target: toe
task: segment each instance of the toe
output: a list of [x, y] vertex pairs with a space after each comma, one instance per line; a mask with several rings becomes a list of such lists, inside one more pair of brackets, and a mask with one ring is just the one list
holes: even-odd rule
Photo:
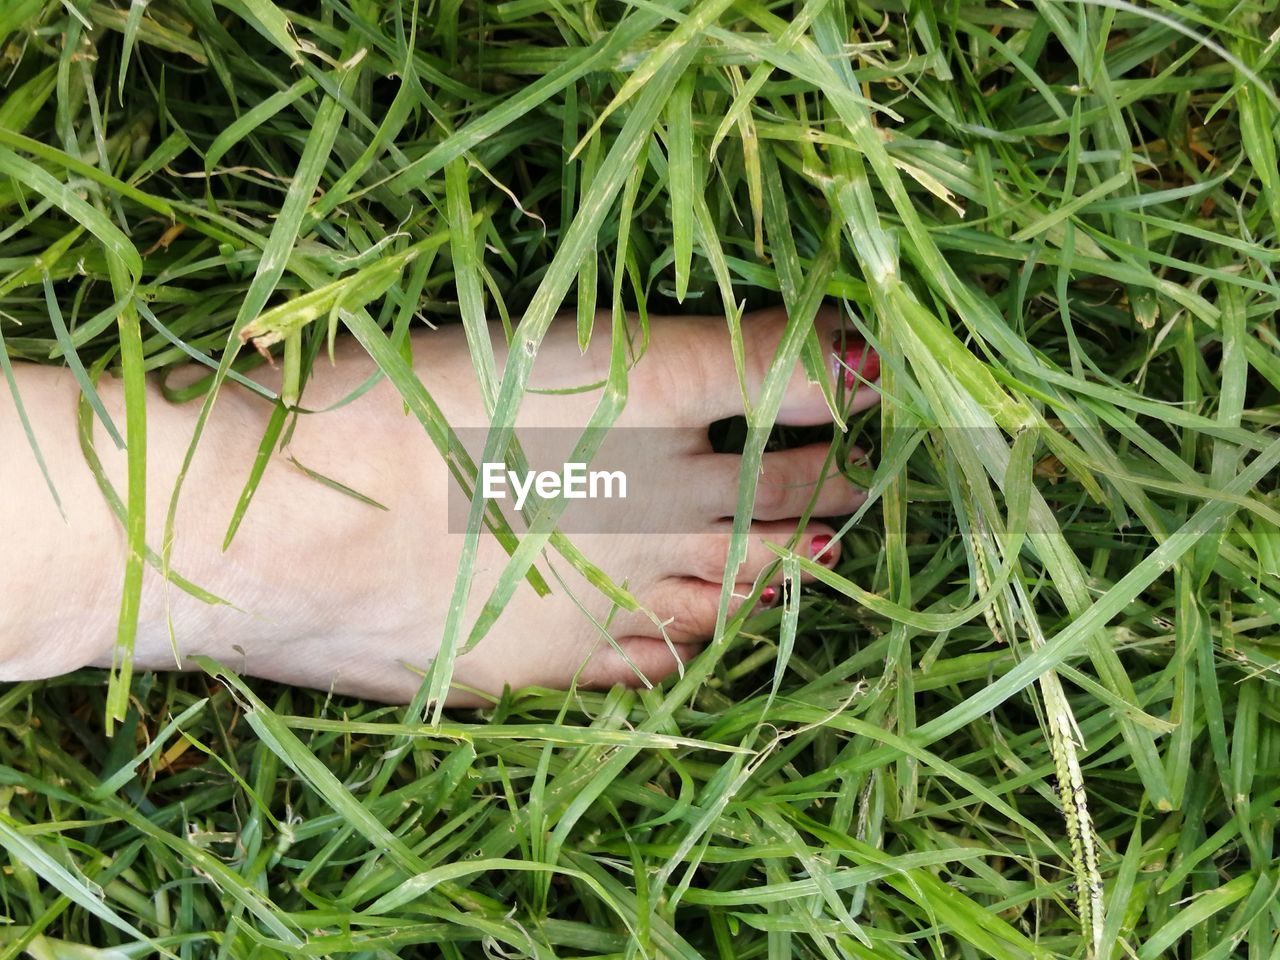
[[[834, 530], [825, 524], [810, 522], [797, 540], [795, 521], [753, 522], [748, 535], [746, 558], [733, 575], [735, 582], [757, 582], [767, 568], [779, 563], [781, 558], [773, 547], [792, 548], [802, 556], [811, 557], [828, 566], [834, 565], [839, 555], [839, 544], [834, 542]], [[732, 524], [725, 520], [712, 532], [685, 537], [673, 557], [681, 573], [714, 584], [717, 598], [720, 585], [725, 579]], [[780, 567], [771, 571], [768, 583], [781, 583]]]
[[837, 329], [830, 338], [832, 367], [837, 387], [843, 390], [844, 396], [852, 399], [852, 409], [857, 410], [864, 409], [874, 404], [878, 399], [877, 385], [880, 377], [880, 359], [875, 350], [853, 331]]
[[[830, 446], [824, 442], [765, 454], [757, 484], [753, 516], [755, 520], [773, 521], [799, 517], [806, 514], [828, 517], [854, 512], [866, 499], [865, 491], [844, 477], [833, 464], [828, 465]], [[697, 469], [707, 471], [708, 481], [700, 485], [708, 499], [706, 510], [715, 519], [731, 517], [735, 510], [742, 460], [740, 456], [725, 454], [705, 454], [697, 457]], [[856, 449], [851, 453], [854, 459], [862, 458], [862, 452]]]
[[[686, 425], [704, 424], [743, 413], [742, 385], [737, 373], [729, 330], [722, 318], [691, 317], [654, 333], [655, 356], [637, 389], [653, 394], [655, 400], [673, 406], [677, 421]], [[879, 400], [873, 385], [880, 374], [877, 354], [853, 331], [844, 329], [837, 308], [823, 307], [812, 323], [827, 360], [826, 375], [845, 409], [862, 410]], [[753, 404], [759, 401], [767, 374], [772, 370], [789, 320], [783, 308], [775, 308], [744, 315], [742, 322], [742, 364], [747, 396]], [[814, 425], [829, 422], [831, 417], [821, 385], [810, 380], [802, 364], [797, 362], [788, 380], [777, 422], [792, 425]]]
[[598, 648], [584, 666], [579, 678], [579, 685], [591, 689], [606, 689], [618, 684], [636, 688], [642, 688], [654, 686], [678, 671], [695, 656], [699, 649], [698, 645], [645, 636], [624, 636]]
[[[644, 599], [645, 612], [652, 614], [652, 620], [645, 613], [632, 614], [620, 626], [621, 631], [638, 635], [650, 634], [665, 637], [676, 644], [701, 644], [712, 638], [721, 601], [722, 584], [692, 577], [674, 577], [655, 585]], [[728, 614], [732, 618], [752, 596], [755, 586], [749, 582], [736, 583], [731, 593]], [[772, 584], [762, 589], [762, 595], [755, 602], [762, 609], [777, 601], [778, 591]], [[763, 596], [763, 589], [773, 589], [773, 594], [767, 599]]]

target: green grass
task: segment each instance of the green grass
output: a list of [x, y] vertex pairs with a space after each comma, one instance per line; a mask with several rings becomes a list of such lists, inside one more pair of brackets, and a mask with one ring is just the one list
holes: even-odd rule
[[[217, 374], [178, 400], [209, 405], [221, 384], [261, 361], [240, 334], [269, 334], [300, 383], [337, 330], [357, 336], [465, 481], [470, 468], [403, 355], [417, 317], [467, 326], [478, 380], [500, 423], [520, 403], [531, 358], [521, 349], [501, 373], [478, 335], [485, 318], [503, 318], [516, 342], [535, 345], [559, 310], [576, 313], [580, 338], [609, 337], [594, 310], [709, 313], [736, 328], [740, 308], [785, 303], [792, 319], [781, 360], [821, 363], [809, 324], [821, 301], [841, 302], [884, 360], [883, 404], [850, 424], [877, 466], [854, 473], [874, 494], [844, 536], [843, 562], [780, 609], [746, 621], [722, 616], [717, 636], [685, 677], [650, 693], [513, 693], [486, 712], [433, 710], [455, 653], [484, 632], [451, 617], [442, 661], [409, 711], [242, 680], [210, 663], [208, 677], [88, 672], [0, 690], [0, 958], [389, 956], [848, 957], [1274, 957], [1280, 954], [1280, 686], [1280, 387], [1276, 4], [1272, 2], [798, 2], [506, 3], [228, 0], [2, 0], [0, 26], [0, 368], [14, 358], [68, 364], [85, 392], [83, 427], [102, 443], [142, 436], [141, 376], [197, 357]], [[162, 544], [146, 544], [140, 482], [110, 494], [140, 558], [122, 571], [121, 641], [131, 643], [143, 560], [166, 567]], [[587, 565], [549, 519], [518, 546], [493, 604], [529, 578], [544, 547]], [[770, 439], [785, 361], [744, 431], [748, 465]], [[92, 383], [108, 367], [126, 378], [128, 422], [107, 424]], [[626, 367], [618, 350], [598, 427], [620, 410]], [[282, 407], [263, 451], [287, 425]], [[129, 476], [146, 469], [135, 441]], [[789, 578], [809, 562], [786, 554]]]

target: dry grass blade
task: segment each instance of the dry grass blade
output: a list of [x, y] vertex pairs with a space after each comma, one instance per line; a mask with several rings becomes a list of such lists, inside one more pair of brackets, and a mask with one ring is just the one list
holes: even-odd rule
[[[64, 459], [21, 391], [20, 363], [57, 363], [77, 385], [84, 464], [128, 537], [127, 568], [101, 571], [119, 605], [117, 669], [0, 687], [1, 956], [407, 956], [942, 957], [1271, 957], [1279, 950], [1274, 810], [1280, 801], [1280, 249], [1279, 16], [1274, 3], [1107, 0], [870, 5], [824, 0], [658, 0], [639, 4], [386, 0], [0, 1], [0, 366], [16, 449], [0, 451], [0, 479], [15, 457], [34, 457], [48, 482], [5, 505], [57, 496]], [[650, 689], [508, 691], [482, 711], [443, 710], [456, 656], [486, 641], [516, 592], [559, 590], [566, 563], [619, 612], [643, 607], [546, 508], [520, 538], [477, 497], [470, 518], [471, 549], [488, 527], [510, 555], [490, 595], [474, 599], [475, 552], [450, 571], [379, 569], [381, 577], [442, 577], [453, 593], [441, 653], [408, 710], [239, 678], [236, 664], [181, 674], [131, 673], [129, 652], [145, 566], [205, 603], [226, 603], [169, 565], [182, 486], [150, 491], [170, 513], [146, 518], [145, 375], [199, 416], [185, 463], [206, 451], [201, 429], [227, 380], [250, 387], [265, 413], [229, 499], [225, 543], [275, 519], [253, 500], [277, 464], [309, 483], [337, 485], [307, 454], [296, 468], [276, 454], [322, 351], [348, 335], [377, 368], [338, 407], [388, 382], [462, 490], [474, 491], [477, 466], [423, 380], [422, 323], [463, 327], [474, 379], [493, 422], [484, 457], [523, 463], [512, 429], [550, 325], [567, 321], [582, 348], [611, 348], [598, 404], [575, 452], [588, 459], [624, 410], [658, 314], [724, 324], [746, 422], [717, 425], [743, 452], [728, 570], [745, 557], [760, 465], [776, 446], [831, 441], [829, 460], [869, 492], [855, 516], [832, 519], [842, 551], [834, 569], [777, 546], [783, 603], [731, 613], [735, 577], [723, 588], [715, 636], [679, 678]], [[825, 302], [879, 351], [881, 405], [856, 415], [811, 321]], [[781, 392], [797, 366], [825, 385], [831, 428], [779, 428]], [[782, 305], [789, 320], [761, 391], [752, 394], [751, 310]], [[108, 370], [126, 382], [126, 414], [112, 422], [96, 392]], [[252, 379], [265, 354], [285, 365], [280, 397]], [[70, 605], [90, 587], [54, 570], [47, 586]], [[104, 448], [127, 445], [127, 488]], [[200, 379], [167, 375], [194, 362]]]

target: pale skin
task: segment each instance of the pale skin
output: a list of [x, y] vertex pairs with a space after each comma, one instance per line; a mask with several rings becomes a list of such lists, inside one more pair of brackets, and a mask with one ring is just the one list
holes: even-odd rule
[[[272, 410], [271, 405], [242, 387], [228, 386], [219, 396], [183, 488], [172, 551], [172, 569], [232, 604], [205, 605], [146, 569], [135, 657], [137, 669], [192, 669], [188, 655], [204, 654], [248, 675], [390, 702], [412, 699], [438, 648], [464, 537], [446, 532], [447, 469], [422, 427], [386, 380], [339, 410], [300, 418], [287, 451], [273, 457], [235, 541], [224, 553], [223, 538]], [[651, 457], [655, 479], [632, 495], [651, 498], [667, 533], [586, 533], [572, 538], [587, 558], [641, 601], [647, 612], [610, 615], [610, 603], [551, 550], [538, 566], [562, 577], [543, 598], [523, 583], [481, 644], [457, 660], [449, 705], [481, 705], [506, 687], [594, 688], [658, 683], [695, 655], [714, 630], [738, 485], [739, 457], [714, 453], [706, 436], [709, 423], [742, 412], [743, 403], [723, 318], [655, 318], [648, 352], [632, 368], [621, 426], [663, 427]], [[10, 393], [0, 384], [0, 526], [8, 533], [0, 564], [0, 680], [36, 679], [112, 662], [126, 547], [124, 533], [85, 463], [76, 436], [77, 383], [66, 369], [15, 363], [17, 385], [67, 515], [60, 515], [31, 452]], [[734, 577], [735, 604], [761, 586], [765, 603], [777, 596], [777, 555], [766, 544], [787, 545], [833, 565], [840, 549], [831, 527], [813, 521], [796, 537], [797, 523], [818, 490], [814, 517], [852, 513], [865, 494], [836, 472], [819, 484], [829, 446], [822, 444], [765, 454], [746, 560]], [[484, 407], [461, 326], [414, 333], [415, 370], [454, 426], [484, 425]], [[148, 382], [148, 543], [159, 549], [171, 492], [197, 420], [199, 403], [172, 405]], [[585, 356], [578, 350], [573, 322], [553, 324], [538, 353], [530, 386], [536, 390], [576, 387], [604, 379], [609, 364], [608, 318]], [[319, 410], [349, 394], [375, 369], [353, 341], [340, 341], [336, 364], [319, 359], [300, 403]], [[527, 394], [517, 425], [583, 427], [599, 400], [599, 390], [566, 394]], [[786, 318], [777, 310], [746, 315], [743, 322], [748, 395], [757, 396], [781, 337]], [[829, 359], [852, 410], [875, 403], [878, 364], [854, 334]], [[778, 422], [805, 426], [831, 421], [822, 392], [797, 365], [784, 397]], [[481, 537], [465, 626], [470, 627], [509, 557], [488, 535]], [[126, 489], [126, 460], [98, 427], [96, 447], [118, 492]], [[380, 511], [310, 479], [288, 461], [288, 456], [386, 505]], [[104, 376], [100, 393], [116, 424], [125, 424], [122, 383]], [[829, 344], [840, 323], [833, 309], [816, 320], [821, 342]], [[271, 390], [279, 389], [279, 370], [264, 366], [254, 376]], [[501, 374], [506, 345], [495, 327], [496, 368]]]

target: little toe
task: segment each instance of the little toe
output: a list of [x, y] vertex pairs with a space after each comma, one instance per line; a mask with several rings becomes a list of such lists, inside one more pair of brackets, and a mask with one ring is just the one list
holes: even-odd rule
[[591, 689], [605, 689], [620, 684], [634, 688], [645, 688], [654, 686], [680, 670], [696, 655], [700, 648], [697, 644], [664, 640], [660, 637], [628, 635], [600, 645], [583, 667], [579, 677], [579, 686]]
[[[639, 635], [653, 634], [679, 644], [701, 644], [710, 639], [714, 632], [722, 595], [722, 584], [693, 577], [672, 577], [654, 587], [645, 599], [645, 613], [630, 614], [620, 625], [620, 631]], [[736, 582], [730, 595], [728, 614], [732, 618], [752, 597], [755, 585], [749, 582]], [[753, 602], [762, 609], [778, 598], [778, 587], [770, 585], [762, 588], [774, 591], [768, 601], [762, 594]]]

